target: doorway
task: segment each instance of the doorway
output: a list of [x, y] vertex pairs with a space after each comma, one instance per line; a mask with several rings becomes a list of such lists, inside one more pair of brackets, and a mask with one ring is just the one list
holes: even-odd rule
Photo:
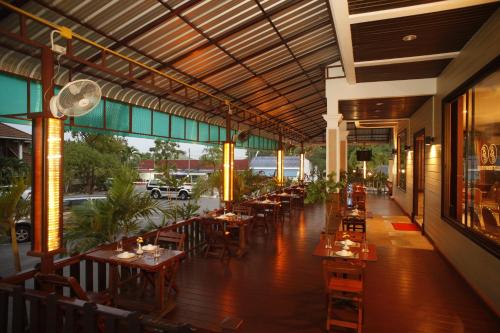
[[424, 226], [424, 208], [425, 200], [424, 196], [425, 176], [425, 130], [423, 129], [414, 135], [413, 178], [413, 210], [412, 217], [414, 222], [421, 226], [422, 230]]

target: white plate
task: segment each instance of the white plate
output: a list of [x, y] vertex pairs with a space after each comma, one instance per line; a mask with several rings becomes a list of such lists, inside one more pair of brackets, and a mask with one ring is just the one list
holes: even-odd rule
[[339, 256], [345, 257], [349, 257], [353, 256], [353, 252], [344, 250], [340, 250], [342, 251], [336, 251], [335, 254]]
[[126, 252], [123, 252], [117, 255], [118, 258], [123, 259], [129, 259], [135, 257], [136, 255], [137, 254], [133, 253], [125, 251]]
[[342, 243], [340, 244], [351, 246], [358, 244], [348, 239], [345, 240], [339, 242]]
[[225, 216], [230, 217], [236, 216], [236, 214], [229, 212], [231, 213], [226, 213]]
[[145, 251], [154, 251], [157, 247], [157, 246], [150, 244], [144, 246], [141, 248]]

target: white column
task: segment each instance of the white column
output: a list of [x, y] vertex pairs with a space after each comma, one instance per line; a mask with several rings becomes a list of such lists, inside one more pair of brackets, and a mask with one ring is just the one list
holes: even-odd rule
[[335, 176], [336, 181], [339, 181], [340, 177], [340, 135], [339, 123], [342, 119], [342, 115], [337, 113], [328, 113], [322, 117], [327, 121], [326, 138], [326, 171], [327, 175], [333, 172]]
[[343, 172], [341, 171], [347, 172], [348, 170], [348, 139], [347, 139], [349, 132], [347, 129], [347, 122], [343, 121], [342, 121], [339, 127], [340, 131], [339, 133], [340, 147], [340, 171]]

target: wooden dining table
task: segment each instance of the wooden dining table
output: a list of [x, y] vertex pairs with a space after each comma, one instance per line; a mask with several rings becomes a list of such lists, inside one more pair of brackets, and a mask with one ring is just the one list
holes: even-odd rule
[[[173, 287], [177, 270], [181, 259], [185, 256], [185, 252], [176, 250], [162, 249], [161, 254], [159, 258], [153, 258], [152, 253], [145, 252], [130, 259], [122, 259], [116, 256], [121, 252], [113, 250], [98, 250], [85, 254], [86, 259], [101, 263], [109, 264], [108, 284], [110, 293], [112, 297], [114, 305], [117, 305], [136, 310], [145, 310], [148, 312], [154, 313], [156, 317], [162, 317], [174, 308], [175, 304], [170, 300], [171, 288]], [[153, 276], [154, 284], [154, 302], [148, 302], [141, 299], [133, 299], [125, 297], [119, 293], [121, 286], [134, 279], [134, 276], [125, 278], [120, 276], [119, 267], [123, 268], [138, 269], [147, 273]], [[139, 278], [140, 273], [135, 275], [135, 279]], [[133, 252], [130, 248], [128, 252]], [[168, 281], [165, 280], [168, 276]]]
[[239, 232], [238, 249], [236, 253], [237, 257], [241, 257], [245, 255], [248, 251], [247, 240], [247, 229], [254, 217], [247, 215], [232, 215], [224, 214], [215, 217], [215, 219], [226, 222], [225, 223], [230, 226], [233, 225], [238, 227]]
[[[377, 261], [377, 250], [375, 244], [368, 244], [368, 252], [363, 252], [362, 249], [363, 243], [357, 243], [357, 246], [350, 246], [349, 251], [353, 252], [353, 256], [341, 256], [336, 253], [342, 250], [342, 245], [339, 240], [336, 240], [334, 235], [327, 235], [329, 236], [321, 237], [317, 245], [314, 250], [313, 255], [325, 259], [341, 259], [350, 260], [350, 259], [366, 261]], [[330, 237], [331, 248], [327, 248], [327, 237]]]
[[281, 204], [279, 201], [275, 201], [266, 199], [267, 200], [254, 200], [249, 202], [249, 203], [254, 209], [272, 212], [272, 216], [274, 224], [275, 223], [277, 223], [278, 219], [278, 211], [281, 206]]

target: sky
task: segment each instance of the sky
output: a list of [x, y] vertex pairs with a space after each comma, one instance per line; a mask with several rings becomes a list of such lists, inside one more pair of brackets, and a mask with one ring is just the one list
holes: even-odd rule
[[[150, 139], [130, 137], [125, 137], [129, 144], [137, 149], [141, 152], [148, 152], [150, 147], [154, 147], [154, 140]], [[197, 159], [203, 154], [203, 150], [206, 146], [198, 144], [186, 143], [178, 143], [180, 147], [186, 154], [187, 157], [189, 153], [192, 159]], [[31, 126], [26, 125], [12, 124], [8, 123], [7, 125], [15, 128], [25, 132], [31, 134]], [[235, 159], [246, 159], [246, 149], [235, 148]], [[68, 131], [65, 134], [65, 139], [71, 139], [71, 135]]]

